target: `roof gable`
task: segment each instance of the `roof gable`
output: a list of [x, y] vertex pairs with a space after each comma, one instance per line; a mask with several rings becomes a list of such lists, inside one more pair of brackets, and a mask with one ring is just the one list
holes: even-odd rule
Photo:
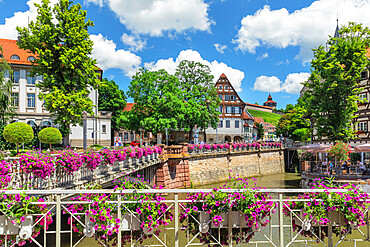
[[224, 73], [223, 72], [217, 81], [216, 81], [215, 85], [216, 89], [219, 85], [228, 85], [236, 95], [237, 99], [243, 103], [244, 104], [245, 104], [243, 100], [240, 97], [233, 86], [232, 85]]

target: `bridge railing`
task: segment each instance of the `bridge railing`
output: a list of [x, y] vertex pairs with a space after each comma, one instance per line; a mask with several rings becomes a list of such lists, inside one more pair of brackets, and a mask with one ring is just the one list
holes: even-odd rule
[[[213, 241], [209, 244], [213, 246], [225, 246], [220, 241], [220, 235], [232, 233], [236, 227], [238, 232], [246, 229], [232, 224], [229, 216], [226, 228], [221, 226], [217, 227], [210, 225], [204, 232], [204, 223], [200, 218], [194, 219], [199, 225], [199, 232], [194, 235], [189, 233], [186, 220], [180, 224], [181, 215], [185, 209], [184, 205], [193, 201], [185, 199], [187, 193], [207, 193], [213, 191], [212, 189], [183, 189], [179, 190], [167, 189], [158, 190], [152, 189], [142, 190], [46, 190], [38, 191], [38, 196], [46, 198], [44, 202], [32, 203], [46, 205], [49, 209], [44, 216], [52, 212], [55, 216], [55, 230], [46, 229], [44, 225], [43, 240], [36, 238], [28, 238], [39, 246], [54, 246], [58, 247], [65, 246], [84, 246], [86, 238], [93, 238], [103, 246], [109, 245], [101, 239], [102, 234], [94, 230], [94, 223], [83, 218], [88, 214], [84, 210], [76, 211], [71, 210], [73, 204], [78, 208], [88, 208], [97, 201], [90, 200], [70, 200], [71, 196], [82, 195], [116, 195], [116, 199], [108, 202], [118, 206], [117, 215], [113, 215], [114, 219], [119, 218], [117, 231], [112, 232], [106, 238], [111, 239], [118, 246], [126, 246], [122, 243], [126, 241], [127, 246], [169, 246], [174, 247], [198, 246], [203, 244], [201, 238], [202, 234], [209, 234], [213, 236]], [[292, 195], [301, 195], [305, 193], [343, 193], [347, 191], [343, 189], [330, 190], [316, 189], [261, 189], [254, 192], [268, 193], [272, 197], [266, 200], [273, 202], [274, 208], [268, 218], [267, 225], [246, 232], [241, 242], [229, 241], [228, 246], [244, 246], [248, 243], [257, 246], [326, 246], [333, 247], [343, 242], [352, 243], [354, 247], [360, 243], [369, 242], [369, 206], [367, 206], [363, 213], [366, 217], [366, 225], [349, 229], [341, 220], [330, 218], [330, 222], [325, 226], [318, 226], [304, 218], [299, 220], [300, 212], [296, 210], [290, 209], [287, 202], [293, 200], [286, 198]], [[133, 222], [138, 221], [139, 225], [143, 220], [137, 212], [131, 212], [127, 215], [123, 215], [120, 210], [137, 201], [126, 201], [121, 199], [130, 194], [144, 194], [167, 195], [163, 203], [167, 204], [167, 210], [172, 212], [173, 216], [172, 220], [168, 225], [164, 225], [159, 228], [161, 231], [148, 232], [140, 228], [133, 228]], [[70, 222], [74, 227], [81, 226], [83, 234], [78, 236], [72, 227], [63, 228], [62, 214], [67, 214]], [[293, 231], [298, 221], [301, 226], [305, 225], [305, 229], [313, 238], [308, 238], [301, 235], [302, 229], [297, 232]], [[35, 195], [35, 191], [25, 191], [7, 190], [2, 193], [8, 195], [16, 195], [20, 193], [25, 193], [29, 195]], [[311, 204], [312, 200], [303, 198], [293, 199], [297, 203]], [[219, 190], [226, 193], [240, 193], [246, 190], [224, 189]], [[7, 230], [0, 223], [0, 237], [7, 237]], [[326, 227], [326, 239], [322, 238], [321, 227]], [[334, 236], [333, 227], [339, 227], [338, 236]], [[154, 214], [154, 220], [163, 220], [163, 218], [156, 219]], [[18, 242], [23, 240], [19, 238], [15, 238]], [[86, 242], [91, 243], [91, 239]]]
[[72, 172], [68, 172], [60, 166], [56, 165], [56, 160], [57, 154], [50, 154], [50, 157], [52, 157], [55, 170], [49, 175], [41, 178], [39, 174], [34, 174], [38, 171], [33, 172], [22, 168], [20, 157], [7, 157], [3, 160], [11, 164], [10, 181], [9, 186], [14, 189], [18, 189], [25, 188], [39, 190], [49, 190], [57, 188], [67, 188], [78, 187], [90, 181], [101, 181], [103, 182], [108, 179], [112, 179], [118, 176], [136, 171], [137, 170], [160, 162], [158, 153], [153, 153], [153, 154], [139, 158], [132, 158], [128, 157], [123, 161], [116, 161], [111, 165], [102, 161], [99, 166], [95, 169], [88, 168], [85, 163], [76, 171]]

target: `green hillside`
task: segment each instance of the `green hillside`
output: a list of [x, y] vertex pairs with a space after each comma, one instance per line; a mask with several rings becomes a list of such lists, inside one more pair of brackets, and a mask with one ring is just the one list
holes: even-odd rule
[[279, 114], [266, 112], [262, 111], [247, 109], [253, 117], [262, 117], [265, 122], [267, 122], [271, 123], [276, 126], [277, 126], [278, 122], [282, 115]]

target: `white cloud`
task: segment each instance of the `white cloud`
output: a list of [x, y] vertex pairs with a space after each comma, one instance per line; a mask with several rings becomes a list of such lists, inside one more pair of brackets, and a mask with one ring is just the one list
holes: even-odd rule
[[[208, 18], [208, 13], [209, 5], [202, 0], [143, 0], [139, 1], [127, 0], [104, 0], [117, 15], [122, 23], [129, 29], [137, 33], [148, 34], [152, 36], [161, 36], [166, 31], [170, 31], [181, 32], [190, 29], [204, 31], [210, 31], [210, 27], [214, 22]], [[87, 2], [101, 4], [103, 0], [84, 0]]]
[[268, 56], [269, 56], [267, 52], [265, 53], [256, 59], [260, 61], [266, 58], [268, 58]]
[[85, 5], [86, 4], [92, 3], [97, 5], [101, 7], [103, 7], [104, 3], [104, 0], [85, 0], [83, 1]]
[[281, 85], [280, 87], [281, 82], [277, 77], [273, 76], [270, 77], [261, 75], [257, 78], [254, 84], [254, 85], [253, 89], [256, 90], [266, 92], [270, 92], [272, 93], [281, 91]]
[[141, 39], [139, 36], [135, 35], [129, 35], [125, 33], [124, 33], [121, 38], [122, 42], [127, 45], [131, 47], [130, 48], [129, 50], [136, 52], [136, 51], [140, 51], [145, 47], [147, 43], [146, 40]]
[[98, 66], [104, 70], [113, 68], [117, 68], [122, 70], [126, 76], [131, 76], [135, 74], [138, 67], [141, 63], [141, 58], [133, 53], [122, 49], [116, 49], [116, 45], [113, 41], [106, 38], [101, 34], [97, 35], [90, 35], [90, 38], [94, 43], [92, 54], [92, 57], [97, 60]]
[[242, 91], [241, 86], [241, 82], [244, 78], [244, 72], [230, 67], [223, 62], [219, 62], [215, 60], [211, 62], [204, 60], [198, 52], [193, 50], [182, 50], [176, 59], [172, 58], [158, 60], [157, 62], [145, 63], [144, 66], [151, 70], [155, 70], [164, 69], [171, 74], [174, 74], [177, 66], [182, 60], [188, 60], [192, 61], [199, 62], [210, 67], [212, 75], [214, 75], [214, 81], [215, 83], [223, 72], [226, 75], [233, 86], [237, 92]]
[[298, 94], [302, 88], [304, 86], [300, 83], [306, 82], [308, 78], [310, 75], [310, 73], [292, 73], [287, 76], [284, 82], [281, 86], [281, 90], [291, 94]]
[[221, 45], [217, 43], [215, 44], [214, 45], [215, 49], [220, 53], [224, 54], [224, 51], [227, 47], [227, 45]]
[[253, 89], [256, 90], [266, 92], [276, 93], [277, 92], [286, 92], [292, 94], [298, 94], [302, 88], [303, 87], [302, 83], [306, 81], [308, 78], [310, 74], [302, 72], [303, 73], [295, 73], [289, 74], [286, 78], [284, 82], [280, 81], [276, 76], [272, 76], [268, 77], [263, 75], [258, 77], [255, 82], [254, 85]]
[[261, 46], [284, 48], [291, 46], [300, 46], [300, 52], [296, 57], [304, 62], [308, 62], [312, 57], [312, 53], [311, 49], [325, 43], [329, 35], [333, 36], [336, 26], [337, 12], [339, 15], [339, 20], [340, 24], [347, 24], [351, 21], [362, 23], [366, 26], [370, 26], [370, 20], [368, 17], [368, 11], [370, 8], [370, 0], [319, 0], [314, 2], [309, 6], [305, 8], [299, 9], [291, 13], [285, 8], [275, 10], [271, 10], [270, 6], [265, 6], [252, 15], [248, 15], [243, 18], [241, 22], [241, 27], [238, 32], [237, 38], [233, 42], [237, 44], [237, 49], [255, 54], [256, 49]]
[[[19, 11], [20, 12], [15, 12], [12, 17], [5, 18], [5, 23], [1, 25], [0, 26], [0, 30], [1, 38], [10, 39], [17, 39], [18, 33], [16, 29], [17, 26], [24, 27], [28, 26], [28, 20], [31, 21], [35, 21], [36, 19], [37, 13], [37, 9], [34, 5], [34, 3], [41, 3], [41, 0], [30, 0], [26, 3], [29, 7], [28, 11], [23, 12]], [[57, 1], [58, 0], [50, 0], [51, 4], [54, 5]]]

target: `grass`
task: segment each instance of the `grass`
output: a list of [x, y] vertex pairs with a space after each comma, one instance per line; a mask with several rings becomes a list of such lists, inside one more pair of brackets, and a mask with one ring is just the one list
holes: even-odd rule
[[276, 126], [277, 126], [278, 122], [281, 117], [281, 115], [280, 114], [272, 113], [261, 111], [248, 109], [248, 112], [254, 117], [262, 117], [265, 122], [268, 122]]

